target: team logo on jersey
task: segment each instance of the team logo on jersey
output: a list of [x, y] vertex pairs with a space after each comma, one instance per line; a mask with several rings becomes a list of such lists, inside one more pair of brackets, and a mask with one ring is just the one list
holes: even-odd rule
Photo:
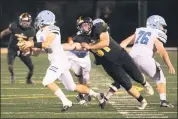
[[40, 38], [40, 42], [43, 42], [44, 40], [42, 36]]

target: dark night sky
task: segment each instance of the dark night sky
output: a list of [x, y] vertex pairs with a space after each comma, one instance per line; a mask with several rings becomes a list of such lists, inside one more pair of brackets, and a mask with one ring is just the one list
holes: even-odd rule
[[[34, 18], [40, 10], [47, 9], [51, 10], [52, 11], [56, 14], [57, 21], [57, 25], [59, 25], [61, 29], [62, 38], [66, 40], [67, 36], [71, 36], [75, 34], [76, 30], [76, 19], [80, 14], [84, 14], [91, 15], [89, 16], [95, 15], [96, 5], [95, 6], [96, 2], [95, 0], [85, 1], [87, 0], [80, 1], [82, 0], [77, 0], [73, 1], [73, 0], [68, 1], [50, 0], [14, 0], [17, 1], [12, 4], [11, 4], [10, 0], [2, 0], [0, 1], [1, 7], [0, 16], [0, 31], [1, 31], [6, 28], [7, 28], [8, 24], [14, 20], [23, 12], [29, 12], [32, 16]], [[138, 11], [137, 0], [115, 0], [117, 1], [112, 8], [112, 12], [108, 21], [111, 27], [111, 33], [114, 39], [118, 42], [120, 42], [129, 35], [133, 33], [136, 27], [138, 27]], [[168, 25], [167, 30], [168, 28], [168, 41], [166, 45], [167, 46], [172, 47], [176, 47], [178, 43], [177, 33], [178, 33], [177, 27], [178, 25], [178, 13], [177, 0], [148, 0], [147, 13], [147, 17], [151, 15], [156, 14], [160, 15], [164, 17]], [[8, 40], [3, 40], [3, 43], [2, 41], [0, 45], [4, 47]], [[9, 36], [4, 37], [8, 39]]]

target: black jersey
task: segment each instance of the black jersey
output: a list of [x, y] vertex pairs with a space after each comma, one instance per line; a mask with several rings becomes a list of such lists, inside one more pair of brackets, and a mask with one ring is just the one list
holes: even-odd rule
[[[91, 39], [91, 37], [87, 35], [83, 35], [78, 32], [76, 36], [74, 36], [72, 40], [74, 41], [72, 42], [76, 42], [80, 43], [85, 42], [86, 43], [90, 43]], [[69, 51], [73, 53], [80, 58], [83, 58], [89, 54], [89, 52], [87, 51], [83, 51], [71, 50], [73, 51]]]
[[73, 42], [77, 42], [82, 43], [82, 42], [89, 43], [91, 42], [91, 37], [87, 35], [80, 34], [80, 32], [77, 32], [77, 35], [72, 38]]
[[25, 28], [25, 29], [20, 26], [17, 22], [12, 22], [9, 26], [9, 28], [12, 33], [10, 37], [9, 45], [8, 46], [9, 48], [13, 48], [15, 50], [19, 50], [19, 47], [17, 45], [18, 41], [16, 36], [14, 35], [17, 34], [21, 34], [28, 37], [35, 37], [35, 29], [33, 27]]
[[[101, 49], [94, 50], [90, 50], [94, 53], [96, 60], [97, 60], [100, 62], [104, 60], [107, 61], [114, 61], [120, 58], [121, 57], [122, 57], [123, 52], [122, 54], [123, 49], [121, 47], [117, 42], [113, 40], [111, 36], [109, 36], [109, 46], [105, 47]], [[93, 26], [91, 34], [92, 39], [95, 43], [99, 42], [99, 37], [102, 32], [105, 32], [109, 30], [109, 29], [108, 25], [104, 22], [97, 22], [99, 23], [94, 23]]]

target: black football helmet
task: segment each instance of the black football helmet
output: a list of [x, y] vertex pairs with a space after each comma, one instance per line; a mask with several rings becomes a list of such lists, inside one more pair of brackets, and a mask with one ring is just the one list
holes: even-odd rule
[[30, 14], [26, 13], [22, 13], [19, 17], [19, 25], [24, 28], [26, 28], [30, 27], [32, 22], [32, 18]]
[[[89, 17], [79, 17], [76, 24], [77, 25], [77, 29], [79, 30], [81, 34], [84, 34], [89, 35], [91, 32], [93, 26], [92, 19]], [[86, 27], [87, 26], [87, 28], [83, 28]], [[87, 24], [84, 24], [85, 23]]]

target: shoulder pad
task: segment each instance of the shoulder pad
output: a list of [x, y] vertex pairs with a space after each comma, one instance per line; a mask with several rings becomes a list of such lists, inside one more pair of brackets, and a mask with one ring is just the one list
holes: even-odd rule
[[168, 42], [167, 41], [167, 36], [164, 32], [160, 30], [156, 30], [156, 37], [161, 41], [164, 43]]
[[105, 23], [104, 20], [103, 20], [99, 18], [94, 20], [93, 21], [93, 25], [96, 25], [98, 23]]
[[10, 23], [9, 28], [12, 32], [13, 31], [18, 27], [18, 24], [15, 22], [11, 22], [13, 23]]
[[60, 33], [60, 28], [54, 25], [50, 26], [49, 25], [48, 30], [49, 32], [58, 33]]

